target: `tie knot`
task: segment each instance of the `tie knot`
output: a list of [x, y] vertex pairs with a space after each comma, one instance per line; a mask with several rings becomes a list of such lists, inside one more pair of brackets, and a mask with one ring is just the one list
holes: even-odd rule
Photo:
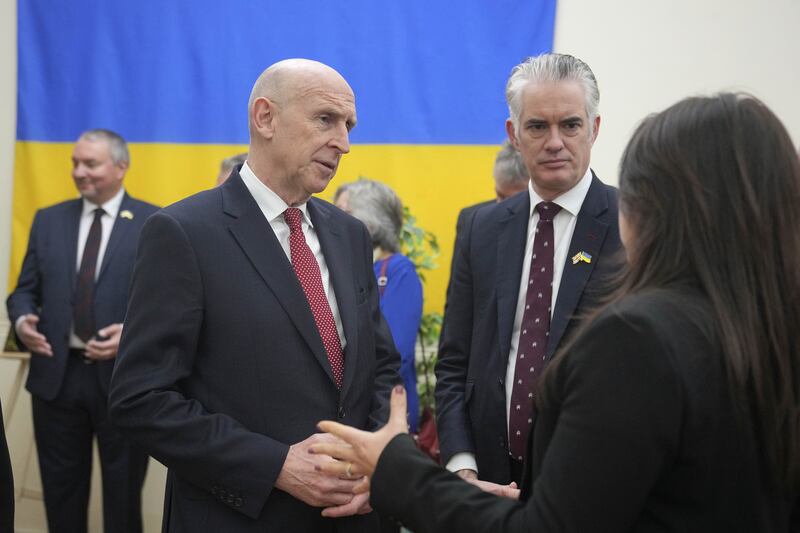
[[284, 218], [291, 231], [293, 232], [301, 229], [301, 225], [302, 213], [299, 208], [288, 207], [284, 212]]
[[557, 204], [553, 202], [548, 202], [544, 201], [537, 204], [535, 208], [539, 214], [540, 220], [547, 221], [552, 221], [556, 214], [560, 211], [561, 207]]
[[99, 220], [104, 214], [106, 214], [104, 210], [103, 209], [98, 207], [94, 211], [94, 218], [95, 220]]

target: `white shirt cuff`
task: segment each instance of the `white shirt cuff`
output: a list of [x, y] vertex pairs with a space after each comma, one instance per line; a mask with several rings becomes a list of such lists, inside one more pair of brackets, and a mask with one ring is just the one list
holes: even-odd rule
[[465, 452], [461, 452], [456, 454], [450, 459], [446, 465], [446, 469], [452, 472], [456, 472], [463, 469], [468, 469], [478, 472], [476, 459], [474, 453]]
[[26, 314], [19, 316], [15, 323], [14, 326], [18, 339], [20, 335], [19, 331], [19, 327], [23, 320], [27, 318], [30, 314]]

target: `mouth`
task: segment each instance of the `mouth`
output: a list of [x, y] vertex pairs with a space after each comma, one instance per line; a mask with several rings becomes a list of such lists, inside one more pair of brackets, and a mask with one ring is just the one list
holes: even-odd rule
[[545, 167], [545, 168], [554, 169], [560, 168], [566, 165], [568, 161], [564, 159], [553, 159], [549, 160], [543, 161], [539, 164]]
[[337, 164], [336, 162], [332, 162], [320, 160], [315, 160], [314, 162], [332, 172], [335, 171]]

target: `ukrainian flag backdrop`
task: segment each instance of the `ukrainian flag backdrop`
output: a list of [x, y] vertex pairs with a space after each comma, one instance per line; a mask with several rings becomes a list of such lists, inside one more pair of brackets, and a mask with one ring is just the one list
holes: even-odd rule
[[394, 188], [424, 228], [436, 233], [443, 247], [438, 270], [427, 276], [426, 310], [442, 310], [457, 213], [461, 207], [493, 197], [492, 163], [505, 131], [504, 85], [511, 68], [526, 57], [552, 49], [556, 0], [463, 0], [459, 2], [411, 0], [287, 1], [249, 0], [76, 0], [19, 0], [18, 118], [13, 209], [10, 287], [15, 287], [35, 209], [76, 196], [70, 173], [72, 144], [82, 130], [99, 127], [115, 130], [130, 142], [132, 163], [125, 184], [130, 194], [163, 206], [213, 185], [221, 158], [246, 150], [247, 136], [246, 102], [253, 82], [267, 65], [287, 57], [305, 57], [325, 62], [340, 71], [354, 89], [359, 121], [351, 137], [352, 149], [324, 197], [330, 199], [337, 186], [363, 175], [386, 182]]

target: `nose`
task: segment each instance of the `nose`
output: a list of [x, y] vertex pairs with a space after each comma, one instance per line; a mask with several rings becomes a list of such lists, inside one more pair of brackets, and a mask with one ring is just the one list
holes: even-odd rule
[[346, 126], [343, 124], [336, 128], [332, 138], [330, 145], [342, 154], [346, 154], [350, 152], [349, 136], [349, 132]]
[[557, 152], [561, 150], [564, 145], [559, 126], [558, 125], [554, 125], [549, 128], [548, 136], [545, 145], [545, 149], [551, 152]]
[[85, 177], [85, 173], [84, 166], [81, 164], [75, 164], [72, 170], [72, 174], [73, 178], [81, 178]]

